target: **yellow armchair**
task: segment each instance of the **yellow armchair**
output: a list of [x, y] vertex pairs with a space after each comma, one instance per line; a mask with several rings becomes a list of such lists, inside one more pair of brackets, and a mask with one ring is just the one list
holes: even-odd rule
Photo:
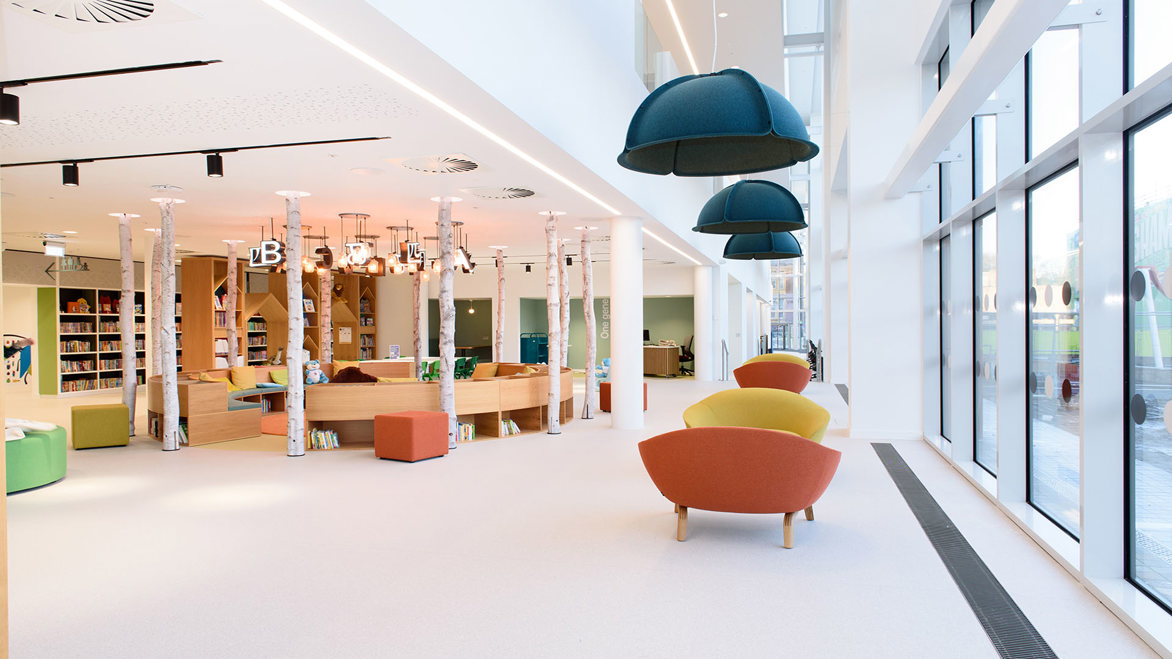
[[811, 366], [805, 357], [786, 353], [768, 353], [753, 357], [745, 361], [745, 364], [763, 361], [782, 361], [797, 364], [806, 368]]
[[816, 442], [821, 441], [829, 425], [830, 415], [827, 410], [802, 395], [778, 389], [756, 388], [726, 390], [713, 394], [685, 409], [683, 418], [687, 428], [710, 426], [728, 426], [762, 428], [790, 432]]

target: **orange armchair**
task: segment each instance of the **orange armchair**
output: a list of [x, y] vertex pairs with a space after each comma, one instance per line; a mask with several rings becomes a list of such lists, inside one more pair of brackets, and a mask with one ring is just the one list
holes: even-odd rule
[[760, 361], [756, 362], [748, 362], [733, 371], [734, 376], [740, 388], [769, 388], [780, 389], [800, 394], [810, 382], [811, 372], [810, 368], [786, 361]]
[[650, 477], [662, 494], [677, 506], [677, 540], [684, 541], [686, 537], [688, 508], [725, 512], [764, 514], [784, 513], [784, 548], [793, 548], [793, 517], [799, 511], [805, 510], [807, 520], [813, 520], [812, 507], [826, 489], [835, 473], [841, 457], [840, 452], [788, 432], [755, 428], [731, 427], [696, 427], [658, 435], [639, 443], [640, 454]]

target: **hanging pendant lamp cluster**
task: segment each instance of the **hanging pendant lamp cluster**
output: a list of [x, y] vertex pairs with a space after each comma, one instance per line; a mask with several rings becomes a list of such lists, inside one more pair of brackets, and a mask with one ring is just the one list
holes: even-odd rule
[[[643, 101], [630, 122], [624, 149], [617, 162], [625, 168], [644, 173], [684, 176], [731, 176], [783, 169], [814, 158], [820, 150], [811, 140], [799, 114], [784, 96], [741, 69], [727, 69], [709, 74], [683, 76], [658, 87]], [[765, 260], [800, 257], [801, 251], [796, 238], [789, 232], [807, 227], [802, 207], [790, 191], [773, 182], [761, 180], [741, 180], [720, 191], [705, 204], [693, 230], [702, 233], [731, 235], [724, 250], [725, 258]]]

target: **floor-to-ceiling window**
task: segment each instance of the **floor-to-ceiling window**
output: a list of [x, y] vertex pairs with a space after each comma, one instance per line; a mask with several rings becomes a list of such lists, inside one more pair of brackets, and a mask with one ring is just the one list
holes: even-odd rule
[[1080, 86], [1079, 29], [1053, 29], [1045, 32], [1037, 41], [1028, 56], [1028, 128], [1029, 158], [1034, 158], [1079, 126], [1080, 118]]
[[951, 435], [951, 315], [951, 306], [949, 294], [951, 282], [951, 255], [950, 251], [951, 241], [949, 236], [944, 236], [939, 243], [940, 297], [939, 301], [940, 317], [939, 327], [940, 339], [940, 374], [941, 414], [940, 433], [943, 438], [950, 439]]
[[974, 451], [975, 461], [992, 474], [996, 475], [997, 461], [997, 332], [996, 317], [997, 235], [996, 212], [991, 212], [974, 221], [974, 299], [976, 306], [974, 317], [974, 432], [975, 442]]
[[1172, 3], [1167, 0], [1130, 0], [1130, 57], [1132, 86], [1140, 84], [1172, 61], [1172, 39], [1169, 38], [1168, 29], [1172, 24]]
[[1028, 331], [1027, 335], [1028, 395], [1028, 486], [1030, 503], [1074, 536], [1079, 535], [1080, 431], [1079, 395], [1080, 341], [1079, 309], [1080, 223], [1078, 168], [1074, 166], [1027, 190], [1028, 253]]
[[1129, 332], [1130, 373], [1127, 412], [1130, 429], [1130, 514], [1129, 518], [1130, 578], [1168, 605], [1172, 602], [1172, 426], [1172, 249], [1172, 115], [1165, 115], [1129, 133], [1130, 276], [1128, 283], [1130, 303]]

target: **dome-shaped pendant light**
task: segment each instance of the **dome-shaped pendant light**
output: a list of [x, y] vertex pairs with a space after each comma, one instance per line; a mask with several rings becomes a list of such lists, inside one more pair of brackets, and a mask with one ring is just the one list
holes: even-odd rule
[[702, 208], [693, 231], [712, 234], [749, 234], [800, 230], [807, 227], [801, 204], [789, 190], [773, 182], [761, 180], [744, 180], [727, 187], [714, 195]]
[[752, 260], [768, 260], [787, 259], [800, 257], [802, 253], [798, 240], [789, 232], [770, 232], [754, 234], [743, 234], [731, 236], [726, 244], [723, 255], [727, 259]]
[[672, 173], [678, 176], [715, 176], [745, 174], [784, 168], [813, 158], [820, 149], [811, 141], [800, 115], [780, 93], [756, 80], [752, 75], [740, 69], [727, 69], [713, 74], [683, 76], [658, 87], [643, 101], [630, 122], [624, 151], [618, 158], [619, 165], [635, 171], [662, 175]]

